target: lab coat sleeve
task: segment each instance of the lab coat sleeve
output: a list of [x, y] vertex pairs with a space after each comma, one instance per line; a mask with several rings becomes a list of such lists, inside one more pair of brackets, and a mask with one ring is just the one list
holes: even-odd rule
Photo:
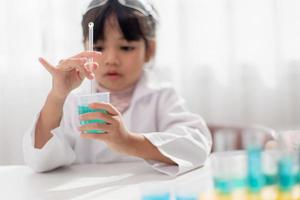
[[176, 93], [174, 89], [168, 88], [161, 92], [158, 102], [157, 109], [157, 124], [158, 132], [146, 133], [144, 135], [163, 155], [174, 161], [178, 165], [171, 165], [152, 160], [146, 160], [147, 163], [151, 165], [155, 169], [171, 176], [175, 176], [204, 165], [204, 164], [210, 153], [212, 144], [211, 136], [206, 124], [200, 116], [191, 113], [186, 110], [184, 106], [184, 101]]
[[72, 148], [72, 143], [74, 142], [74, 138], [71, 134], [71, 123], [69, 119], [70, 114], [69, 104], [69, 96], [65, 103], [63, 111], [64, 114], [60, 123], [60, 126], [52, 130], [53, 137], [40, 149], [34, 147], [35, 134], [35, 130], [36, 124], [40, 114], [37, 114], [33, 123], [29, 129], [25, 134], [23, 140], [23, 150], [24, 160], [27, 165], [31, 167], [34, 171], [39, 172], [45, 172], [62, 166], [66, 166], [72, 164], [75, 159], [75, 154]]

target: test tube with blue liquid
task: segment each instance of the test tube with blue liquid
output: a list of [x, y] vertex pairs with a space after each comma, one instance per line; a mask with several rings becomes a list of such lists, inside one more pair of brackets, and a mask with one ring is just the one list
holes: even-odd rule
[[280, 160], [278, 164], [279, 185], [281, 192], [291, 192], [292, 189], [295, 184], [295, 179], [293, 167], [294, 165], [292, 157], [288, 155], [284, 155]]
[[[108, 112], [102, 109], [90, 109], [89, 104], [97, 102], [102, 102], [109, 103], [109, 93], [105, 92], [106, 93], [93, 93], [93, 83], [91, 79], [90, 84], [90, 94], [81, 95], [77, 97], [78, 111], [79, 115], [91, 112], [97, 112], [106, 113]], [[93, 34], [94, 24], [95, 23], [92, 22], [88, 23], [89, 36], [88, 39], [88, 51], [93, 51]], [[102, 120], [98, 119], [94, 119], [96, 120], [81, 120], [80, 123], [82, 125], [86, 124], [95, 123], [105, 124], [106, 122]], [[103, 133], [105, 132], [101, 130], [89, 130], [84, 133], [96, 134]], [[88, 60], [88, 64], [91, 69], [92, 66], [93, 58], [89, 58]]]
[[277, 163], [279, 159], [280, 152], [276, 149], [271, 149], [273, 150], [264, 150], [262, 155], [263, 162], [262, 160], [262, 165], [265, 182], [265, 185], [266, 187], [273, 186], [271, 187], [275, 186], [278, 182], [278, 178], [277, 173], [278, 175]]
[[286, 131], [288, 132], [282, 132], [279, 136], [279, 146], [281, 150], [282, 154], [282, 155], [278, 163], [279, 190], [279, 197], [282, 199], [300, 199], [300, 194], [295, 193], [295, 191], [300, 188], [297, 185], [299, 173], [299, 157], [300, 155], [299, 150], [299, 146], [295, 146], [298, 142], [300, 132], [290, 131]]
[[264, 134], [265, 133], [254, 130], [248, 130], [243, 132], [243, 138], [244, 146], [246, 147], [247, 151], [247, 186], [249, 193], [249, 195], [260, 196], [261, 191], [265, 184], [265, 179], [263, 171], [262, 162], [262, 153], [264, 142]]
[[217, 199], [241, 199], [245, 192], [246, 185], [247, 181], [246, 177], [246, 157], [245, 152], [238, 151], [239, 139], [239, 133], [236, 129], [230, 128], [224, 128], [219, 130], [214, 133], [214, 145], [213, 147], [215, 152], [213, 153], [212, 157], [213, 177], [214, 187], [216, 191]]
[[297, 185], [299, 188], [300, 190], [300, 146], [299, 144], [297, 151], [297, 155], [298, 161], [297, 159], [298, 170], [296, 178], [296, 181]]
[[297, 151], [297, 161], [296, 159], [297, 165], [297, 171], [295, 179], [296, 183], [295, 190], [296, 196], [299, 200], [300, 198], [300, 144], [298, 144], [297, 147], [298, 147], [296, 153]]
[[223, 152], [217, 152], [213, 153], [212, 158], [213, 177], [214, 185], [217, 193], [218, 199], [231, 199], [238, 195], [245, 193], [245, 190], [247, 181], [246, 164], [247, 164], [246, 160], [246, 156], [245, 152], [239, 151], [225, 151]]

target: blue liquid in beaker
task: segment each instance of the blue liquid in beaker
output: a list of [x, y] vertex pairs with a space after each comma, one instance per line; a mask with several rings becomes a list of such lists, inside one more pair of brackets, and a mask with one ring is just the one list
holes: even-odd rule
[[277, 174], [273, 175], [274, 174], [265, 174], [264, 177], [265, 181], [265, 185], [267, 186], [276, 185], [278, 181], [278, 177]]
[[176, 195], [175, 200], [198, 200], [198, 198], [196, 194], [195, 195], [191, 195], [177, 196]]
[[[102, 109], [92, 109], [87, 106], [78, 106], [78, 109], [79, 115], [82, 114], [88, 113], [91, 112], [97, 112], [106, 113], [108, 112]], [[80, 123], [82, 125], [93, 123], [96, 123], [105, 124], [106, 122], [102, 120], [98, 120], [99, 119], [95, 120], [81, 120]], [[95, 134], [104, 133], [104, 131], [100, 130], [89, 130], [84, 132], [89, 133]]]
[[142, 197], [142, 200], [170, 200], [170, 194], [168, 193], [165, 193], [161, 194], [152, 194], [146, 195]]
[[298, 185], [300, 184], [300, 172], [298, 170], [298, 173], [296, 175], [295, 180]]
[[246, 185], [247, 181], [246, 178], [233, 178], [229, 179], [221, 178], [214, 178], [214, 186], [217, 191], [223, 194], [227, 194], [231, 193], [236, 189], [242, 188], [246, 187], [247, 183]]

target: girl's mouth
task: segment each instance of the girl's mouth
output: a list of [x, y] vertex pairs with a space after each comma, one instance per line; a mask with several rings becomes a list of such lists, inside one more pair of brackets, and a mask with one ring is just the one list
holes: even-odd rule
[[110, 78], [108, 79], [114, 80], [119, 79], [122, 75], [120, 73], [114, 72], [109, 72], [105, 74], [105, 77]]

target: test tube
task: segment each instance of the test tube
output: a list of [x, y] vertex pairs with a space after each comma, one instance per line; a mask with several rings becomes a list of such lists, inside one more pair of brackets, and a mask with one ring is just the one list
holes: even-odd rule
[[280, 188], [279, 194], [279, 198], [284, 199], [299, 199], [299, 188], [297, 185], [298, 167], [299, 167], [297, 163], [297, 149], [298, 151], [297, 143], [299, 140], [299, 132], [297, 131], [285, 131], [280, 133], [278, 139], [279, 147], [282, 153], [281, 157], [278, 163], [278, 172], [279, 190]]
[[253, 196], [257, 197], [261, 195], [262, 190], [265, 185], [265, 179], [263, 169], [262, 160], [263, 142], [264, 144], [265, 133], [255, 129], [247, 129], [242, 132], [243, 136], [242, 139], [244, 147], [247, 149], [247, 161], [248, 185], [249, 195]]
[[[89, 22], [88, 25], [89, 30], [88, 45], [88, 51], [93, 51], [93, 34], [94, 24], [93, 22]], [[90, 92], [92, 95], [93, 91], [93, 80], [91, 80], [90, 83]], [[93, 58], [89, 58], [88, 61], [90, 69], [92, 68], [92, 64], [91, 63], [93, 62]]]

